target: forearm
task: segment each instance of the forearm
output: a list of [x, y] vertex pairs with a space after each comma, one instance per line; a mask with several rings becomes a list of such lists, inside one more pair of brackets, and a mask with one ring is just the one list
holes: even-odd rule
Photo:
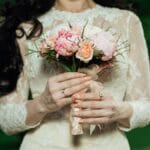
[[131, 130], [135, 128], [142, 127], [143, 127], [149, 124], [150, 122], [150, 110], [149, 112], [150, 105], [150, 101], [147, 99], [142, 99], [144, 100], [140, 99], [142, 100], [130, 101], [127, 102], [131, 105], [131, 106], [133, 110], [132, 114], [129, 120], [129, 122], [130, 126], [128, 127], [122, 126], [120, 123], [119, 127], [121, 130], [126, 131], [126, 132]]
[[6, 133], [4, 134], [10, 135], [25, 131], [25, 130], [29, 130], [29, 129], [37, 127], [41, 122], [47, 113], [41, 106], [38, 102], [39, 102], [40, 96], [33, 100], [16, 102], [15, 101], [11, 102], [3, 103], [0, 104], [0, 125], [1, 129]]
[[122, 126], [126, 128], [129, 128], [130, 126], [130, 118], [131, 118], [133, 113], [133, 109], [132, 108], [128, 102], [123, 102], [118, 109], [119, 111], [118, 120], [117, 118], [118, 125]]
[[37, 97], [33, 100], [29, 100], [26, 104], [27, 114], [26, 121], [26, 125], [29, 126], [33, 126], [40, 123], [44, 118], [48, 112], [43, 107], [40, 103], [39, 101], [42, 97], [43, 96], [38, 96], [40, 97]]

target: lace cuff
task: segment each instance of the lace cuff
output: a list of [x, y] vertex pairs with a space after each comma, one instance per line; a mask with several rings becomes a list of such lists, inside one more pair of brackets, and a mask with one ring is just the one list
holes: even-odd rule
[[133, 113], [129, 121], [130, 125], [130, 127], [129, 128], [123, 127], [119, 124], [118, 123], [118, 128], [123, 131], [127, 132], [131, 130], [139, 127], [143, 127], [149, 124], [150, 122], [150, 114], [149, 107], [150, 109], [150, 104], [149, 100], [144, 99], [142, 100], [132, 101], [128, 101], [128, 103], [132, 106], [133, 110]]
[[25, 123], [27, 114], [26, 103], [27, 102], [22, 102], [18, 103], [12, 102], [13, 103], [9, 103], [1, 104], [0, 107], [0, 126], [3, 131], [8, 135], [16, 134], [16, 133], [24, 131], [29, 129], [34, 128], [39, 125], [40, 125], [40, 122], [32, 126], [27, 126]]

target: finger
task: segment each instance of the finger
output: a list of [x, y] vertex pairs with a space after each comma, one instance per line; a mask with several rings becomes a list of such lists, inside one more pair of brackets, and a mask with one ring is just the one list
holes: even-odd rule
[[78, 93], [76, 94], [75, 94], [72, 96], [76, 99], [81, 100], [100, 100], [100, 95], [97, 93], [84, 93], [80, 94], [82, 93]]
[[60, 91], [53, 92], [52, 97], [52, 99], [59, 100], [64, 98], [68, 96], [63, 92], [65, 91], [62, 90]]
[[72, 106], [81, 108], [85, 108], [89, 109], [87, 108], [96, 109], [112, 109], [116, 106], [115, 105], [113, 102], [107, 101], [101, 101], [97, 100], [99, 101], [92, 100], [88, 101], [76, 100], [74, 101], [77, 103]]
[[72, 99], [70, 98], [63, 98], [63, 99], [55, 101], [52, 101], [54, 102], [50, 104], [52, 105], [47, 105], [48, 109], [52, 111], [50, 112], [53, 112], [57, 110], [59, 110], [63, 107], [72, 103]]
[[74, 94], [80, 93], [78, 94], [82, 93], [85, 93], [88, 89], [89, 88], [84, 88], [86, 89], [83, 89], [76, 93]]
[[73, 86], [82, 84], [84, 82], [91, 80], [91, 77], [87, 77], [89, 76], [85, 77], [72, 79], [62, 82], [58, 83], [58, 87], [57, 85], [53, 90], [56, 90], [54, 91], [59, 90], [60, 90], [72, 87]]
[[111, 121], [111, 119], [107, 117], [103, 117], [99, 118], [89, 118], [81, 119], [79, 122], [82, 124], [86, 124], [84, 123], [89, 124], [95, 124], [106, 123], [110, 123]]
[[88, 108], [93, 109], [97, 109], [102, 107], [99, 105], [99, 101], [93, 101], [95, 100], [89, 101], [87, 101], [75, 100], [76, 104], [74, 104], [71, 106], [79, 108], [90, 109]]
[[86, 74], [75, 72], [66, 72], [64, 73], [63, 73], [54, 77], [53, 78], [52, 80], [56, 82], [60, 82], [71, 79], [76, 78], [78, 78], [86, 76]]
[[94, 117], [98, 118], [96, 117], [109, 117], [113, 115], [113, 111], [110, 109], [104, 109], [90, 110], [91, 109], [86, 110], [80, 109], [79, 111], [75, 111], [73, 112], [73, 116], [84, 118]]
[[113, 97], [112, 96], [108, 96], [102, 95], [102, 96], [101, 98], [99, 93], [81, 93], [83, 94], [78, 93], [74, 95], [73, 98], [78, 100], [87, 101], [112, 101], [113, 99]]
[[71, 97], [67, 98], [64, 98], [60, 100], [57, 101], [57, 104], [61, 107], [63, 107], [72, 103], [72, 101]]
[[76, 93], [72, 95], [72, 99], [74, 103], [76, 99], [74, 99], [74, 95], [77, 94], [81, 94], [87, 92], [88, 88], [84, 88], [86, 89], [83, 89]]
[[70, 88], [64, 90], [66, 96], [69, 96], [74, 94], [86, 88], [90, 85], [90, 81], [87, 81], [79, 85], [74, 86]]

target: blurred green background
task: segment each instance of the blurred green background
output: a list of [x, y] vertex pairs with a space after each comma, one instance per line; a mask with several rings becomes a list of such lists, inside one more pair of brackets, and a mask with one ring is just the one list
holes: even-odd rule
[[[150, 48], [150, 7], [150, 1], [148, 0], [127, 0], [128, 5], [131, 7], [135, 7], [137, 11], [137, 13], [141, 19], [141, 20], [143, 24], [145, 35], [147, 42], [149, 50]], [[127, 136], [129, 140], [131, 146], [131, 150], [150, 150], [150, 126], [147, 126], [147, 127], [139, 129], [136, 129], [128, 133], [127, 132]], [[20, 144], [23, 136], [23, 134], [21, 134], [13, 136], [7, 136], [0, 131], [0, 150], [18, 150]], [[0, 6], [4, 1], [6, 0], [0, 0]]]

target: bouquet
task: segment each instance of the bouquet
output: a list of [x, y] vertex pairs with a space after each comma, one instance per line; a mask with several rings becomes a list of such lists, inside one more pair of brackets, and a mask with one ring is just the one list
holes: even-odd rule
[[[73, 26], [68, 23], [68, 28], [66, 29], [62, 28], [58, 30], [55, 34], [51, 34], [45, 38], [42, 39], [39, 44], [38, 49], [42, 57], [45, 57], [49, 62], [54, 61], [59, 64], [63, 67], [65, 71], [73, 72], [77, 72], [76, 71], [89, 73], [92, 77], [95, 81], [97, 79], [97, 75], [104, 69], [110, 67], [112, 67], [116, 61], [116, 56], [121, 53], [120, 52], [120, 47], [122, 44], [118, 45], [118, 42], [115, 37], [112, 33], [99, 28], [99, 29], [95, 27], [96, 30], [86, 27], [88, 26], [87, 24], [83, 26]], [[71, 120], [72, 132], [73, 135], [83, 134], [82, 126], [78, 123], [80, 118], [71, 116]], [[90, 74], [90, 72], [88, 72], [84, 71], [88, 68], [94, 68], [94, 71]], [[78, 111], [78, 108], [72, 108], [71, 112], [74, 111]], [[88, 30], [91, 32], [87, 33], [87, 31]]]
[[60, 29], [56, 35], [51, 35], [53, 36], [48, 37], [42, 41], [39, 47], [40, 53], [43, 56], [49, 61], [55, 61], [61, 65], [67, 71], [76, 71], [80, 68], [86, 67], [92, 64], [96, 64], [99, 65], [105, 62], [112, 60], [117, 52], [117, 44], [112, 34], [111, 33], [101, 30], [99, 33], [92, 35], [89, 37], [84, 36], [84, 32], [86, 28], [86, 26], [82, 27], [79, 26], [73, 27], [70, 25], [70, 29], [66, 30], [67, 29]]

